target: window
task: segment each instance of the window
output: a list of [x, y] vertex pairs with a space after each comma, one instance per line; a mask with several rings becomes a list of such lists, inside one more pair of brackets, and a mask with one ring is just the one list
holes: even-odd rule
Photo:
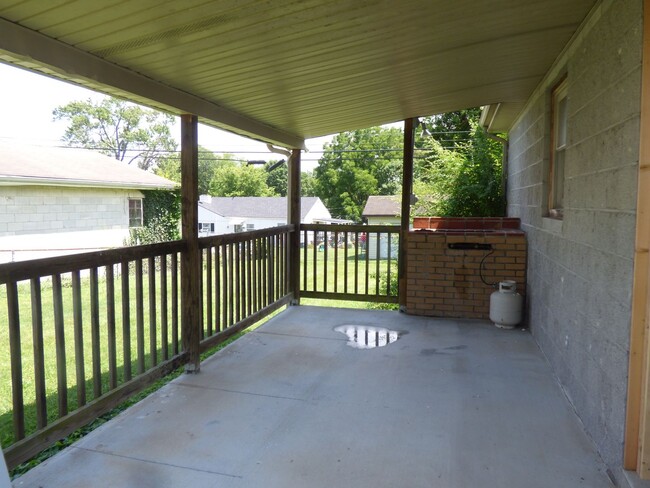
[[552, 90], [551, 123], [551, 143], [549, 181], [549, 216], [554, 218], [563, 219], [564, 201], [565, 158], [567, 142], [567, 126], [568, 112], [567, 105], [568, 101], [567, 92], [567, 82], [565, 78]]
[[237, 233], [244, 231], [241, 224], [235, 224], [234, 227], [234, 232]]
[[129, 211], [129, 227], [139, 227], [143, 226], [143, 214], [142, 199], [128, 199]]
[[254, 224], [246, 224], [246, 229], [247, 231], [251, 231], [255, 229], [255, 228]]
[[214, 233], [215, 225], [214, 223], [199, 223], [199, 232], [202, 232], [209, 233], [207, 232]]

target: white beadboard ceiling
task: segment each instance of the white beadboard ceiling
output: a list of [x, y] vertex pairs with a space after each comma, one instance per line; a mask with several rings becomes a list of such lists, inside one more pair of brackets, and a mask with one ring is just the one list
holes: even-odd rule
[[204, 123], [286, 147], [301, 147], [303, 139], [480, 105], [500, 104], [500, 119], [491, 121], [496, 129], [507, 129], [529, 96], [596, 2], [588, 0], [229, 0], [0, 0], [0, 60], [178, 114], [195, 113]]

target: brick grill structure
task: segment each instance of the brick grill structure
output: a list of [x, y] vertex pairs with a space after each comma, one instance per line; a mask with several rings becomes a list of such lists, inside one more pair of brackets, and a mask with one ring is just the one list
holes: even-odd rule
[[[489, 319], [489, 300], [494, 288], [483, 283], [479, 273], [479, 267], [483, 258], [483, 277], [489, 284], [509, 279], [517, 281], [517, 291], [525, 296], [527, 256], [527, 246], [525, 233], [519, 229], [519, 218], [452, 218], [424, 217], [414, 219], [414, 230], [407, 234], [407, 273], [406, 310], [410, 314], [440, 317]], [[457, 243], [478, 244], [490, 244], [493, 251], [474, 249], [451, 249], [448, 245]]]

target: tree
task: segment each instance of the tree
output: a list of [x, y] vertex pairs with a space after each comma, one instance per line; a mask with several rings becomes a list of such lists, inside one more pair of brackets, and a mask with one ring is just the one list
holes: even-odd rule
[[316, 181], [315, 191], [335, 217], [360, 221], [363, 208], [369, 195], [392, 195], [398, 193], [401, 187], [403, 133], [401, 129], [374, 127], [370, 128], [341, 133], [335, 136], [332, 142], [324, 145], [324, 152], [314, 173]]
[[273, 169], [269, 169], [279, 162], [277, 161], [269, 161], [263, 166], [266, 173], [266, 182], [268, 186], [276, 195], [283, 196], [287, 196], [288, 174], [288, 169], [286, 164], [281, 164]]
[[301, 196], [316, 196], [316, 180], [312, 172], [301, 172]]
[[[269, 161], [265, 167], [267, 170], [267, 184], [272, 191], [277, 195], [285, 197], [288, 191], [288, 170], [286, 164], [284, 164], [268, 172], [268, 168], [272, 167], [277, 162], [273, 161]], [[316, 196], [315, 183], [315, 179], [312, 172], [301, 172], [301, 196]]]
[[107, 96], [98, 102], [89, 99], [85, 101], [74, 101], [53, 110], [53, 120], [67, 120], [69, 124], [62, 139], [67, 145], [95, 149], [116, 159], [130, 164], [136, 162], [141, 169], [151, 169], [165, 152], [176, 150], [176, 144], [171, 135], [170, 127], [174, 120], [173, 116]]
[[[206, 148], [199, 146], [198, 151], [198, 187], [200, 195], [209, 194], [210, 190], [210, 186], [218, 167], [225, 162], [234, 161], [234, 156], [227, 154], [221, 157], [219, 157]], [[181, 183], [181, 173], [180, 154], [175, 153], [159, 160], [157, 166], [154, 170], [156, 174], [176, 182]]]
[[274, 191], [267, 185], [266, 178], [266, 172], [262, 169], [253, 166], [232, 161], [222, 163], [216, 170], [210, 184], [209, 194], [213, 196], [274, 196]]
[[[477, 107], [458, 111], [445, 113], [422, 118], [420, 122], [433, 139], [438, 141], [443, 148], [452, 150], [461, 149], [471, 138], [480, 117], [481, 109]], [[426, 144], [427, 136], [420, 138], [420, 144]]]
[[[502, 148], [501, 144], [489, 138], [485, 132], [478, 124], [479, 112], [473, 110], [469, 117], [469, 133], [462, 132], [465, 140], [459, 138], [453, 143], [453, 148], [445, 147], [439, 139], [431, 136], [425, 137], [420, 141], [420, 147], [426, 150], [423, 157], [416, 160], [414, 190], [419, 199], [415, 212], [420, 215], [453, 216], [499, 216], [504, 214], [501, 175], [502, 166], [501, 161]], [[464, 125], [465, 119], [454, 114], [446, 114], [447, 128], [457, 135], [461, 133], [450, 121], [459, 121]]]

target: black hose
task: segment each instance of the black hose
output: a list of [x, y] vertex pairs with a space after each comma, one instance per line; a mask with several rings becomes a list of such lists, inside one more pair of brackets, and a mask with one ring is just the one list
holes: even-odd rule
[[494, 288], [497, 288], [498, 284], [498, 282], [492, 283], [487, 282], [484, 278], [483, 275], [483, 266], [485, 261], [490, 255], [494, 253], [494, 249], [492, 249], [487, 253], [485, 254], [480, 263], [479, 270], [479, 275], [481, 280], [485, 285], [490, 286]]

